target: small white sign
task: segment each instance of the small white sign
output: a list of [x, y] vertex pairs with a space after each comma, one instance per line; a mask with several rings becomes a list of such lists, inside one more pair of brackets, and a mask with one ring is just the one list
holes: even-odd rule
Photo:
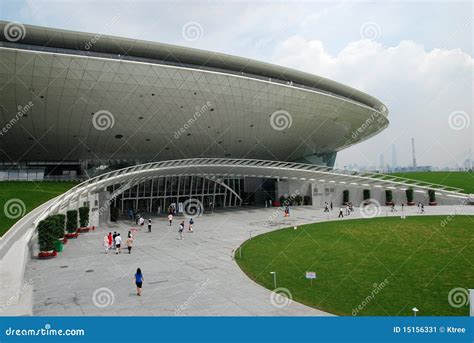
[[309, 279], [316, 279], [316, 272], [311, 272], [307, 271], [306, 274], [306, 278]]

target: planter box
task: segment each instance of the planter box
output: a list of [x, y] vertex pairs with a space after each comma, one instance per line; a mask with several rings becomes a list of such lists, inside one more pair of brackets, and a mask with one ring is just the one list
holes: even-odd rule
[[79, 234], [76, 232], [74, 233], [67, 233], [65, 236], [66, 239], [73, 239], [77, 238]]
[[49, 259], [53, 258], [57, 256], [57, 252], [54, 250], [50, 250], [52, 251], [41, 251], [38, 255], [38, 259]]
[[437, 202], [429, 202], [429, 206], [436, 206], [437, 204]]
[[62, 242], [63, 245], [67, 244], [67, 239], [68, 238], [64, 237], [59, 239], [58, 240]]
[[385, 202], [386, 207], [387, 206], [391, 206], [394, 205], [394, 202], [392, 201], [388, 202]]
[[407, 206], [414, 206], [415, 204], [415, 202], [407, 202]]
[[82, 227], [77, 229], [76, 228], [76, 233], [82, 233], [89, 232], [90, 228], [88, 227]]

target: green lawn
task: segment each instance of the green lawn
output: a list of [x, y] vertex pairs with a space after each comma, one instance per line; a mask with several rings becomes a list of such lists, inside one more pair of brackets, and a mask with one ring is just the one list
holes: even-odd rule
[[447, 186], [456, 187], [464, 189], [464, 193], [474, 193], [474, 172], [457, 172], [417, 172], [395, 173], [389, 175], [393, 175], [421, 181], [445, 185]]
[[[0, 237], [17, 221], [22, 217], [21, 214], [25, 214], [50, 199], [65, 192], [77, 184], [76, 182], [51, 182], [47, 181], [41, 182], [24, 182], [20, 181], [16, 182], [0, 182]], [[10, 202], [9, 211], [5, 206], [9, 200]], [[20, 212], [14, 212], [15, 207]]]
[[[469, 315], [468, 304], [458, 309], [448, 305], [448, 292], [455, 287], [474, 288], [474, 216], [457, 216], [444, 227], [440, 223], [446, 216], [427, 216], [423, 217], [408, 217], [405, 221], [395, 217], [328, 222], [300, 226], [296, 231], [292, 228], [283, 229], [255, 237], [242, 245], [242, 257], [237, 259], [237, 263], [249, 277], [266, 288], [273, 289], [272, 271], [277, 272], [277, 287], [287, 288], [295, 301], [338, 315], [354, 315], [354, 310], [361, 304], [362, 310], [355, 311], [356, 315], [375, 315], [412, 316], [412, 307], [418, 307], [420, 316], [439, 315], [454, 316]], [[305, 276], [305, 271], [316, 271], [317, 277], [312, 286]]]

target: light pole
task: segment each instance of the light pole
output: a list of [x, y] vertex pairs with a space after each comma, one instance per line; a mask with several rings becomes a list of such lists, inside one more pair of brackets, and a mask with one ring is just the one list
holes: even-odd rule
[[272, 273], [273, 277], [274, 289], [275, 289], [277, 288], [276, 283], [276, 272], [270, 272], [271, 275]]
[[418, 310], [415, 306], [412, 310], [414, 314], [414, 317], [416, 317], [416, 315], [419, 310]]

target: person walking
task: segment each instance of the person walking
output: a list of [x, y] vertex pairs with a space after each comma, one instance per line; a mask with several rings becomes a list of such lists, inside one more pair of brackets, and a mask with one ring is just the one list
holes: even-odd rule
[[331, 200], [330, 205], [330, 209], [332, 212], [333, 208], [333, 204]]
[[108, 236], [108, 241], [109, 249], [111, 249], [113, 244], [113, 239], [112, 234], [110, 231], [108, 235], [107, 238]]
[[137, 268], [137, 270], [134, 276], [134, 279], [136, 287], [137, 292], [137, 296], [141, 296], [142, 284], [143, 286], [144, 277], [142, 272], [140, 268]]
[[122, 240], [119, 233], [117, 233], [117, 236], [115, 238], [116, 254], [122, 253], [121, 252], [121, 246]]
[[150, 218], [148, 221], [148, 232], [151, 233], [152, 223]]
[[133, 245], [134, 240], [133, 236], [129, 233], [129, 235], [126, 241], [126, 246], [128, 250], [129, 254], [131, 254], [131, 252]]
[[188, 232], [192, 233], [193, 232], [193, 228], [194, 222], [192, 218], [191, 217], [189, 221]]
[[171, 213], [169, 213], [168, 218], [169, 222], [169, 226], [172, 226], [173, 216], [173, 214]]
[[338, 217], [339, 218], [343, 217], [342, 218], [344, 217], [343, 213], [343, 209], [341, 206]]
[[113, 241], [112, 243], [112, 247], [115, 251], [116, 247], [116, 241], [117, 233], [115, 230], [114, 233], [112, 237]]
[[105, 253], [108, 254], [108, 251], [110, 247], [109, 242], [109, 237], [108, 235], [104, 236], [103, 243], [103, 244], [105, 251]]
[[425, 213], [424, 206], [423, 202], [422, 204], [421, 202], [421, 212], [422, 214]]
[[180, 240], [184, 239], [183, 230], [184, 232], [184, 221], [182, 221], [179, 226], [178, 231], [178, 239]]

